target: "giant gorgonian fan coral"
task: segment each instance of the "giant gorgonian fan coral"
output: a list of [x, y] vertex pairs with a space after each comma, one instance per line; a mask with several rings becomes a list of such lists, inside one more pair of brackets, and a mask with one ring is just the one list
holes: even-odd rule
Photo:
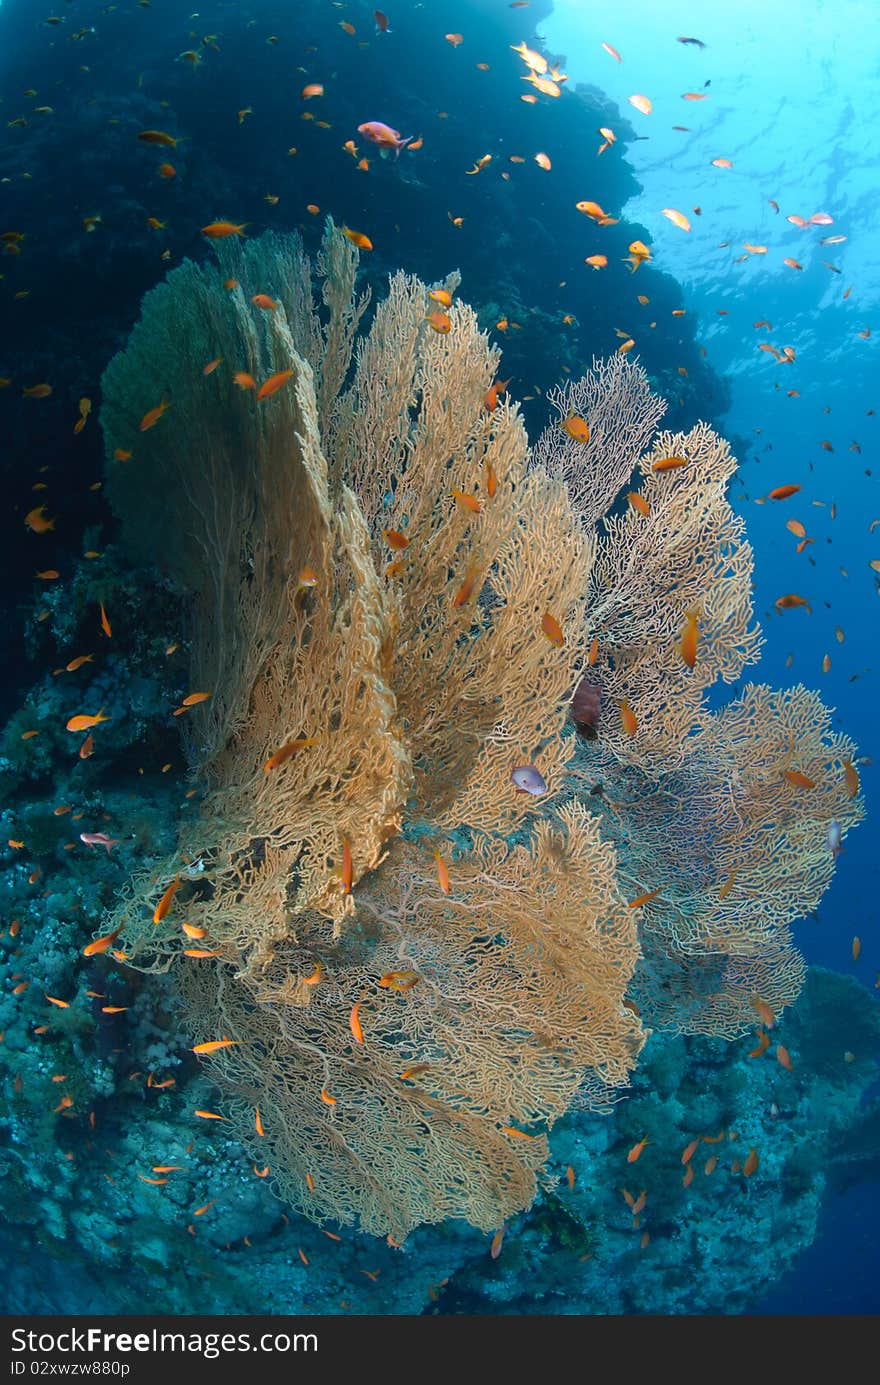
[[[212, 695], [187, 713], [188, 754], [201, 805], [183, 823], [176, 852], [134, 878], [113, 915], [132, 966], [175, 972], [195, 1040], [234, 1039], [208, 1061], [238, 1130], [286, 1200], [316, 1219], [334, 1217], [401, 1240], [415, 1224], [459, 1216], [488, 1231], [531, 1202], [548, 1151], [546, 1132], [575, 1099], [599, 1108], [624, 1087], [645, 1038], [633, 993], [654, 1022], [740, 1033], [756, 996], [781, 1006], [798, 990], [786, 926], [827, 884], [832, 864], [822, 845], [828, 821], [855, 822], [859, 804], [846, 798], [840, 763], [852, 748], [827, 734], [822, 706], [802, 689], [781, 697], [759, 688], [713, 718], [702, 693], [718, 677], [732, 682], [759, 648], [750, 610], [751, 553], [724, 494], [734, 463], [725, 444], [701, 423], [688, 434], [651, 437], [662, 410], [639, 366], [619, 357], [557, 395], [559, 415], [531, 454], [515, 403], [484, 404], [500, 359], [466, 304], [452, 304], [447, 333], [433, 330], [427, 286], [396, 273], [366, 335], [358, 334], [368, 299], [355, 297], [356, 252], [330, 224], [314, 270], [295, 237], [270, 236], [220, 249], [220, 268], [185, 263], [145, 299], [141, 321], [103, 379], [109, 490], [131, 553], [175, 581], [186, 596], [192, 687]], [[792, 798], [781, 768], [808, 764], [822, 786], [811, 800]], [[519, 793], [510, 773], [531, 765], [547, 792]], [[637, 503], [606, 513], [635, 469], [640, 477]], [[693, 668], [682, 658], [678, 642], [688, 619], [699, 632]], [[574, 411], [593, 427], [591, 443], [577, 442], [561, 424]], [[567, 713], [574, 688], [590, 710], [577, 732]], [[153, 428], [139, 432], [139, 420], [164, 397], [171, 404]], [[642, 910], [629, 904], [656, 883], [666, 891]], [[728, 875], [736, 881], [720, 904], [712, 894]]]

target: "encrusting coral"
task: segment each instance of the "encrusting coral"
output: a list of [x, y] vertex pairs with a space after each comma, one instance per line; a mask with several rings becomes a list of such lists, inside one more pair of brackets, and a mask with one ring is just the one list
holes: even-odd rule
[[[662, 410], [639, 367], [621, 358], [558, 396], [562, 415], [588, 408], [612, 455], [593, 458], [584, 484], [571, 435], [556, 423], [531, 455], [515, 403], [486, 401], [500, 361], [468, 305], [450, 301], [447, 329], [420, 281], [396, 273], [365, 337], [357, 331], [368, 301], [355, 298], [356, 251], [330, 223], [314, 275], [297, 239], [271, 236], [220, 250], [220, 268], [185, 263], [145, 299], [141, 321], [102, 382], [110, 491], [132, 553], [172, 577], [187, 595], [192, 688], [211, 696], [187, 707], [188, 754], [201, 808], [182, 828], [177, 852], [134, 878], [112, 916], [131, 966], [175, 971], [197, 1041], [231, 1040], [208, 1059], [207, 1072], [230, 1096], [224, 1110], [284, 1198], [315, 1219], [334, 1217], [400, 1241], [415, 1224], [459, 1216], [488, 1231], [531, 1202], [548, 1152], [546, 1132], [575, 1099], [601, 1108], [626, 1082], [645, 1037], [629, 989], [640, 953], [630, 847], [643, 827], [585, 791], [593, 747], [607, 773], [640, 777], [661, 836], [670, 773], [710, 784], [747, 736], [703, 711], [702, 692], [718, 677], [732, 682], [759, 648], [748, 596], [752, 556], [723, 492], [735, 464], [725, 444], [701, 423], [687, 435], [662, 435], [639, 461]], [[729, 918], [741, 897], [732, 889], [730, 910], [696, 912], [682, 897], [659, 933], [645, 910], [645, 955], [724, 951]], [[818, 861], [816, 835], [833, 815], [846, 824], [838, 781], [827, 779], [807, 827], [786, 831], [791, 850]], [[787, 724], [754, 754], [779, 757], [823, 737], [819, 703], [812, 721]], [[810, 905], [831, 867], [791, 865], [788, 919]], [[594, 743], [577, 736], [567, 713], [573, 689], [587, 673], [600, 691], [588, 700]], [[744, 899], [759, 886], [761, 854], [773, 849], [760, 821], [745, 846]], [[636, 464], [643, 476], [640, 504], [598, 522]], [[777, 945], [773, 909], [748, 934], [758, 959]], [[700, 634], [693, 667], [677, 648], [687, 620]], [[528, 767], [534, 792], [519, 792], [510, 773]], [[170, 407], [150, 426], [146, 416], [166, 395]], [[748, 1022], [740, 1007], [716, 1032]], [[730, 833], [725, 870], [741, 861]]]

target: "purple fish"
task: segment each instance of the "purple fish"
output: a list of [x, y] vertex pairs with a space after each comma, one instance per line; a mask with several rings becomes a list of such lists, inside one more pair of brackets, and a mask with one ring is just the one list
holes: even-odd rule
[[120, 839], [113, 839], [103, 832], [96, 832], [94, 833], [81, 833], [80, 838], [83, 843], [93, 848], [99, 845], [104, 846], [109, 854], [113, 845], [119, 844]]
[[379, 146], [382, 154], [389, 150], [394, 150], [395, 157], [399, 156], [400, 151], [413, 141], [414, 136], [402, 137], [400, 132], [380, 121], [367, 121], [357, 127], [357, 131], [366, 139]]
[[548, 792], [548, 787], [541, 773], [534, 765], [529, 764], [515, 767], [511, 772], [511, 779], [518, 791], [525, 792], [534, 796], [539, 796]]

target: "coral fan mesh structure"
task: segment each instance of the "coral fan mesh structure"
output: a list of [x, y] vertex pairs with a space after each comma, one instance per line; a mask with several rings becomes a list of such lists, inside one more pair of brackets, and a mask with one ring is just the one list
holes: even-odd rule
[[[399, 1240], [415, 1225], [459, 1216], [488, 1231], [533, 1200], [552, 1124], [576, 1099], [601, 1109], [626, 1083], [645, 1038], [637, 1007], [650, 1022], [723, 1034], [743, 1031], [755, 994], [777, 1007], [794, 999], [801, 975], [786, 925], [822, 893], [834, 865], [820, 841], [832, 816], [846, 829], [860, 814], [840, 779], [848, 744], [828, 734], [826, 713], [812, 695], [753, 689], [715, 718], [703, 709], [703, 691], [718, 678], [732, 682], [759, 650], [750, 607], [751, 554], [724, 494], [735, 461], [708, 427], [650, 438], [663, 409], [639, 366], [619, 357], [557, 394], [559, 416], [531, 454], [515, 403], [484, 404], [500, 360], [467, 305], [452, 303], [446, 331], [434, 331], [427, 287], [396, 273], [366, 335], [359, 330], [369, 299], [355, 296], [356, 251], [330, 223], [314, 271], [296, 238], [272, 236], [220, 249], [220, 267], [184, 264], [145, 299], [141, 321], [103, 379], [109, 491], [131, 552], [172, 579], [186, 596], [192, 688], [211, 693], [185, 717], [192, 778], [202, 793], [170, 859], [150, 863], [125, 891], [113, 916], [132, 966], [175, 972], [195, 1040], [233, 1039], [206, 1064], [240, 1133], [285, 1199], [316, 1220], [335, 1218]], [[782, 770], [792, 764], [821, 783], [805, 817]], [[587, 676], [591, 740], [567, 718], [572, 689]], [[694, 667], [683, 661], [678, 643], [687, 620], [700, 630]], [[577, 442], [561, 424], [574, 412], [592, 424], [591, 443]], [[607, 513], [636, 468], [639, 504]], [[659, 875], [667, 890], [643, 909], [628, 907]], [[540, 793], [519, 792], [510, 774], [528, 765]], [[163, 398], [170, 405], [152, 428], [139, 423]]]

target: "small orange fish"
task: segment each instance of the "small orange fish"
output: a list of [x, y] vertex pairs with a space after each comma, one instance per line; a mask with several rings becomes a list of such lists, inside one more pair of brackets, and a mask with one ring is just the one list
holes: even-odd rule
[[88, 957], [106, 952], [122, 931], [122, 924], [112, 932], [96, 939], [89, 943], [83, 950], [83, 955]]
[[681, 1159], [681, 1164], [688, 1164], [692, 1158], [701, 1141], [701, 1137], [699, 1135], [689, 1143], [682, 1152]]
[[103, 709], [100, 709], [98, 713], [94, 715], [86, 714], [79, 714], [71, 717], [66, 724], [66, 729], [71, 732], [78, 732], [87, 730], [103, 722], [110, 720], [111, 718], [103, 715]]
[[319, 1094], [322, 1101], [325, 1105], [333, 1106], [337, 1104], [337, 1100], [326, 1088], [322, 1088]]
[[685, 466], [688, 459], [675, 456], [668, 456], [670, 457], [661, 458], [652, 464], [652, 471], [659, 473]]
[[453, 487], [452, 496], [457, 503], [463, 508], [475, 514], [481, 513], [482, 507], [480, 503], [473, 495], [463, 492]]
[[300, 738], [285, 744], [266, 761], [263, 767], [265, 774], [282, 765], [300, 750], [316, 745], [316, 738]]
[[[275, 373], [266, 379], [260, 386], [257, 392], [257, 400], [263, 400], [272, 396], [280, 390], [292, 377], [295, 372], [291, 369], [287, 369]], [[238, 376], [235, 383], [239, 383]]]
[[158, 405], [147, 411], [140, 421], [139, 428], [140, 432], [145, 432], [154, 426], [168, 409], [171, 407], [171, 403], [163, 398]]
[[137, 137], [141, 141], [147, 143], [175, 147], [179, 142], [178, 138], [173, 137], [163, 131], [148, 129], [140, 132]]
[[452, 603], [454, 607], [459, 607], [467, 603], [473, 595], [479, 570], [477, 564], [471, 563], [467, 570], [463, 582], [454, 597]]
[[347, 837], [343, 835], [341, 839], [342, 841], [342, 853], [341, 876], [344, 894], [348, 896], [351, 892], [353, 877], [353, 860], [349, 842]]
[[360, 1002], [356, 1002], [352, 1007], [350, 1014], [350, 1029], [356, 1043], [360, 1045], [364, 1045], [364, 1037], [362, 1025], [359, 1016], [359, 1006]]
[[258, 293], [252, 296], [252, 302], [259, 308], [266, 311], [277, 311], [278, 307], [278, 303], [265, 293]]
[[768, 1002], [757, 996], [753, 998], [752, 1003], [761, 1020], [767, 1028], [772, 1028], [775, 1022], [775, 1014]]
[[492, 412], [496, 409], [499, 395], [505, 392], [512, 376], [506, 380], [494, 382], [486, 393], [483, 401], [484, 407], [487, 411]]
[[257, 389], [255, 378], [248, 372], [241, 371], [233, 373], [233, 381], [240, 389]]
[[776, 1049], [776, 1056], [778, 1061], [787, 1071], [793, 1071], [793, 1064], [787, 1048], [780, 1044]]
[[813, 789], [816, 783], [806, 775], [799, 771], [784, 769], [782, 774], [792, 786], [807, 789]]
[[193, 1046], [192, 1053], [199, 1055], [208, 1055], [230, 1046], [234, 1046], [241, 1041], [234, 1041], [228, 1038], [224, 1038], [216, 1041], [207, 1041]]
[[449, 333], [451, 329], [451, 320], [446, 312], [438, 310], [431, 313], [427, 316], [427, 320], [432, 329], [439, 334], [445, 335]]
[[631, 506], [640, 514], [646, 518], [650, 515], [650, 504], [642, 495], [637, 492], [628, 492], [627, 499]]
[[651, 1143], [648, 1137], [644, 1137], [630, 1149], [627, 1155], [627, 1163], [633, 1163], [637, 1162], [646, 1147]]
[[23, 397], [38, 399], [47, 398], [52, 394], [53, 390], [51, 385], [45, 382], [28, 387], [23, 388], [22, 393]]
[[377, 982], [378, 986], [400, 992], [407, 991], [413, 988], [422, 979], [417, 972], [410, 970], [390, 971], [384, 974]]
[[211, 1120], [226, 1120], [227, 1118], [217, 1113], [201, 1109], [195, 1109], [193, 1114], [198, 1117]]
[[133, 454], [131, 451], [121, 448], [116, 448], [113, 455], [115, 460], [124, 462], [131, 460]]
[[686, 1188], [690, 1186], [694, 1178], [694, 1166], [689, 1162], [682, 1180], [682, 1186]]
[[359, 249], [367, 251], [372, 251], [374, 247], [372, 241], [364, 234], [343, 226], [342, 229], [347, 239]]
[[165, 918], [169, 911], [175, 894], [182, 886], [182, 882], [179, 878], [175, 878], [168, 886], [155, 907], [153, 915], [153, 924], [157, 925]]
[[90, 757], [94, 751], [95, 744], [93, 735], [90, 733], [82, 743], [78, 752], [79, 758], [84, 759]]
[[790, 497], [801, 491], [802, 486], [794, 484], [788, 484], [774, 488], [769, 493], [770, 500], [779, 501]]
[[24, 525], [36, 533], [44, 533], [55, 529], [55, 518], [49, 519], [46, 515], [46, 506], [40, 506], [33, 509], [25, 516]]
[[582, 418], [576, 415], [570, 415], [562, 421], [561, 426], [568, 435], [576, 441], [585, 444], [589, 442], [590, 438], [590, 430], [586, 421]]
[[861, 942], [859, 936], [853, 936], [851, 951], [853, 961], [855, 962], [859, 959], [861, 951]]
[[758, 1035], [758, 1046], [746, 1055], [750, 1058], [755, 1058], [761, 1056], [769, 1048], [770, 1040], [765, 1030], [759, 1028]]
[[757, 1151], [752, 1148], [742, 1166], [742, 1172], [745, 1177], [749, 1177], [757, 1170], [759, 1161]]
[[687, 217], [675, 209], [671, 208], [666, 208], [661, 211], [676, 227], [686, 232], [691, 231], [691, 224]]
[[695, 666], [700, 632], [695, 612], [689, 611], [686, 615], [686, 623], [678, 645], [678, 650], [685, 664], [692, 670]]
[[595, 270], [600, 270], [608, 266], [608, 261], [607, 256], [603, 254], [594, 254], [585, 258], [584, 263], [589, 265]]
[[382, 531], [384, 537], [389, 546], [396, 551], [401, 551], [409, 546], [410, 540], [399, 530], [387, 528]]
[[434, 853], [434, 857], [441, 891], [447, 896], [450, 892], [450, 879], [447, 867], [438, 848]]
[[633, 909], [639, 907], [652, 900], [661, 894], [665, 886], [662, 886], [649, 892], [641, 894], [639, 896], [628, 903], [628, 908]]
[[324, 95], [324, 86], [320, 83], [309, 83], [301, 90], [301, 99], [306, 100]]
[[797, 594], [790, 593], [777, 598], [774, 604], [778, 610], [782, 610], [793, 609], [799, 607], [803, 607], [811, 614], [811, 608], [806, 600]]
[[845, 778], [845, 784], [847, 792], [850, 797], [856, 797], [860, 790], [860, 778], [857, 770], [850, 759], [846, 759], [843, 763]]
[[501, 1252], [503, 1240], [505, 1232], [505, 1227], [503, 1224], [496, 1232], [493, 1237], [490, 1246], [490, 1255], [493, 1260], [497, 1259]]
[[627, 699], [623, 699], [619, 704], [620, 715], [623, 728], [627, 735], [634, 735], [638, 729], [638, 722], [636, 717], [631, 708]]
[[550, 642], [558, 647], [562, 647], [564, 643], [564, 637], [562, 629], [559, 623], [551, 613], [545, 612], [541, 619], [541, 629]]
[[234, 224], [228, 221], [216, 221], [201, 228], [201, 233], [209, 238], [226, 238], [234, 235], [244, 237], [244, 227], [249, 223]]

